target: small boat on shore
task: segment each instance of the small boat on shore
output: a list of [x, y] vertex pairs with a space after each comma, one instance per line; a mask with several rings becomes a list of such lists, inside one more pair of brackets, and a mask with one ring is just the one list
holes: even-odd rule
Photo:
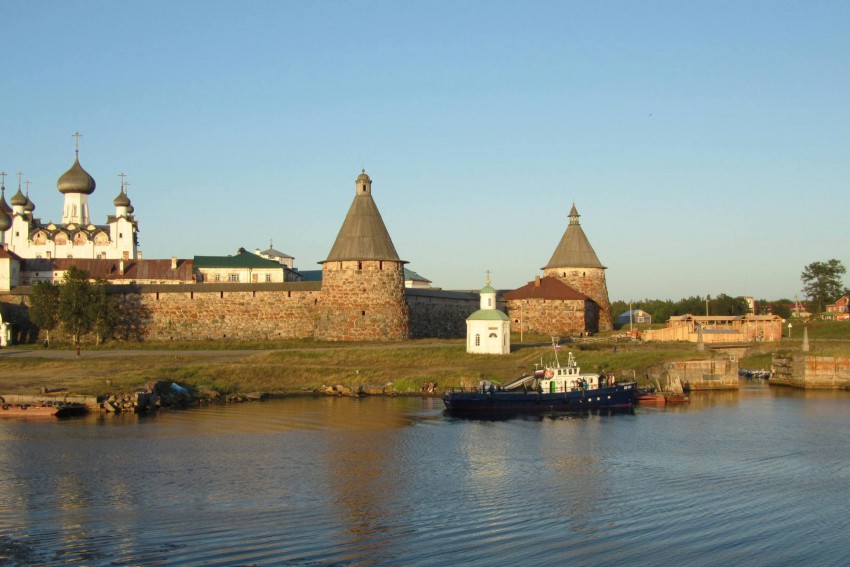
[[484, 381], [475, 391], [447, 391], [442, 398], [447, 410], [452, 413], [481, 412], [563, 412], [602, 409], [625, 409], [633, 406], [636, 389], [635, 382], [617, 384], [605, 374], [582, 373], [571, 352], [566, 365], [561, 367], [557, 357], [558, 347], [555, 346], [555, 361], [549, 365], [543, 365], [532, 373], [520, 377], [500, 387]]
[[37, 403], [2, 403], [0, 406], [0, 417], [29, 418], [59, 417], [63, 417], [85, 413], [86, 407], [80, 404], [45, 402]]

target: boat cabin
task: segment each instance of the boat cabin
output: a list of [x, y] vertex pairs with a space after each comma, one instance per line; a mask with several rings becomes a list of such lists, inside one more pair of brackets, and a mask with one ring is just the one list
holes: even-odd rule
[[582, 374], [579, 367], [576, 362], [572, 352], [568, 354], [568, 361], [566, 366], [562, 366], [556, 361], [555, 365], [545, 369], [543, 379], [539, 380], [541, 390], [545, 393], [563, 393], [573, 391], [598, 389], [599, 385], [599, 377], [595, 374]]

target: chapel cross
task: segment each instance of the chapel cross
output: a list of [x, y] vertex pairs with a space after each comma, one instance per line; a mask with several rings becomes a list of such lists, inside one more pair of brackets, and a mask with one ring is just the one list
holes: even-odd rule
[[29, 187], [30, 187], [31, 182], [29, 179], [24, 182], [24, 183], [26, 186], [26, 195], [28, 196]]
[[124, 192], [125, 186], [125, 182], [126, 174], [122, 172], [117, 175], [121, 178], [121, 191]]
[[23, 173], [24, 172], [19, 171], [17, 175], [18, 175], [18, 188], [20, 191], [21, 187], [21, 180]]
[[7, 175], [4, 170], [1, 172], [0, 173], [0, 187], [1, 185], [4, 190], [5, 188], [5, 178]]
[[76, 132], [71, 136], [75, 138], [75, 152], [78, 156], [79, 146], [79, 138], [83, 136], [83, 135], [78, 132]]
[[486, 272], [487, 276], [486, 283], [488, 285], [490, 285], [490, 270], [487, 270]]

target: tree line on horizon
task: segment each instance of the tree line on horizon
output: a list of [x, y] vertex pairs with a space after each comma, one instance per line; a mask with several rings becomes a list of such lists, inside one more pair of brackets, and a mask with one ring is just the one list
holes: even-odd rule
[[[803, 286], [802, 291], [805, 297], [803, 301], [797, 301], [786, 298], [772, 300], [762, 299], [755, 300], [755, 314], [773, 314], [789, 320], [793, 315], [792, 306], [799, 302], [801, 307], [812, 313], [823, 313], [828, 305], [833, 303], [845, 295], [850, 295], [850, 290], [842, 284], [842, 278], [846, 272], [843, 263], [835, 258], [824, 262], [818, 261], [805, 266], [801, 275]], [[692, 296], [675, 301], [668, 299], [647, 299], [629, 302], [619, 300], [611, 303], [612, 315], [615, 319], [630, 309], [646, 311], [651, 317], [653, 323], [666, 323], [671, 316], [690, 315], [738, 316], [749, 313], [749, 307], [745, 299], [721, 293], [714, 296]]]

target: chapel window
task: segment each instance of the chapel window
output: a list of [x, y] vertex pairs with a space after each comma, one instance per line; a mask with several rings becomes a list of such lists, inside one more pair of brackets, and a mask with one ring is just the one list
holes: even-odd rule
[[476, 334], [475, 337], [475, 346], [480, 346], [480, 334]]

